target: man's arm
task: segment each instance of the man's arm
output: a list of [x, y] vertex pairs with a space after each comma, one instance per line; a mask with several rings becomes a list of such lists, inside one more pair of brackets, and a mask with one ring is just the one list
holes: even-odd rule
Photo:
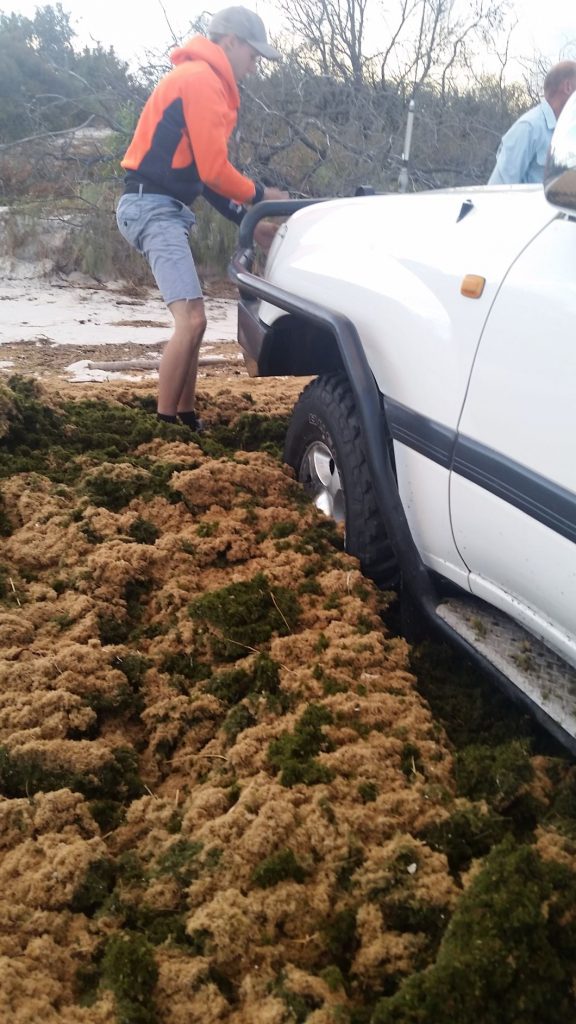
[[202, 193], [209, 204], [227, 219], [239, 225], [247, 211], [246, 205], [237, 203], [215, 192], [205, 184]]
[[[247, 211], [247, 205], [237, 203], [224, 197], [204, 184], [203, 191], [203, 196], [216, 210], [229, 220], [239, 225]], [[264, 200], [274, 200], [281, 201], [289, 199], [289, 192], [281, 190], [271, 186], [265, 186], [256, 181], [256, 193], [251, 205]]]
[[525, 182], [528, 169], [533, 159], [535, 152], [534, 135], [532, 127], [527, 121], [520, 120], [513, 124], [503, 138], [498, 150], [496, 164], [487, 184], [512, 184]]
[[[239, 225], [247, 211], [247, 207], [236, 203], [223, 197], [204, 185], [203, 194], [204, 198], [220, 213], [227, 219]], [[278, 229], [279, 225], [267, 220], [261, 220], [255, 225], [253, 239], [264, 251], [268, 251]], [[289, 198], [289, 193], [272, 187], [263, 187], [262, 198], [268, 200], [285, 200]]]

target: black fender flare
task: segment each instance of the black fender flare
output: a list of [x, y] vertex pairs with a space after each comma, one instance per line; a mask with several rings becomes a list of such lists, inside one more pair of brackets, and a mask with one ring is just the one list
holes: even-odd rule
[[[266, 301], [289, 313], [295, 314], [328, 330], [335, 338], [344, 369], [353, 391], [364, 436], [366, 453], [378, 505], [401, 569], [403, 583], [426, 613], [433, 614], [438, 603], [431, 577], [414, 542], [399, 494], [393, 463], [393, 440], [379, 390], [369, 365], [356, 328], [350, 319], [315, 302], [295, 296], [251, 273], [253, 254], [251, 243], [254, 226], [262, 217], [293, 212], [295, 207], [288, 201], [257, 204], [247, 215], [241, 226], [240, 242], [249, 243], [235, 252], [229, 266], [229, 276], [239, 289], [241, 296]], [[295, 201], [298, 206], [309, 205], [311, 201]]]

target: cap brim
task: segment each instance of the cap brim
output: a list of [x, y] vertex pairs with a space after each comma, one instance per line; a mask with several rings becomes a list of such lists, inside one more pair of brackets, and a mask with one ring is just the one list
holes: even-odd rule
[[282, 56], [279, 51], [267, 43], [257, 41], [251, 40], [246, 40], [264, 59], [281, 60]]

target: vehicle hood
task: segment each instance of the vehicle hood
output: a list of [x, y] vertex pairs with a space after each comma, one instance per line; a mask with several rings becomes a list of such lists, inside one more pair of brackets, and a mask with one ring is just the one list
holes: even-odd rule
[[[266, 276], [274, 283], [300, 295], [322, 301], [314, 282], [345, 281], [347, 285], [377, 290], [384, 270], [390, 271], [392, 264], [402, 266], [413, 278], [423, 281], [442, 296], [443, 283], [458, 281], [470, 273], [486, 278], [487, 295], [498, 286], [511, 264], [523, 248], [545, 225], [558, 216], [558, 212], [547, 203], [541, 186], [507, 186], [460, 189], [405, 195], [370, 196], [323, 202], [294, 213], [270, 254]], [[346, 313], [346, 297], [331, 293], [331, 307]]]

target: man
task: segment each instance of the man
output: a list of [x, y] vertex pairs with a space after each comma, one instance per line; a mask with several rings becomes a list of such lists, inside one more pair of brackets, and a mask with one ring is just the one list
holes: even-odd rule
[[180, 421], [195, 430], [200, 426], [194, 407], [199, 350], [206, 324], [202, 290], [189, 245], [189, 234], [195, 219], [189, 207], [201, 193], [223, 215], [239, 224], [247, 206], [263, 200], [286, 199], [289, 193], [265, 186], [241, 174], [228, 160], [227, 143], [236, 124], [240, 98], [237, 84], [255, 70], [258, 58], [281, 59], [278, 51], [268, 44], [264, 25], [259, 16], [243, 7], [230, 7], [214, 15], [209, 27], [209, 39], [198, 35], [170, 55], [174, 68], [160, 81], [147, 101], [121, 166], [126, 170], [124, 193], [117, 207], [117, 224], [125, 239], [147, 258], [158, 286], [174, 320], [174, 332], [165, 347], [159, 370], [158, 418], [168, 422]]
[[544, 81], [544, 98], [539, 105], [533, 108], [519, 118], [503, 137], [497, 153], [496, 165], [489, 179], [489, 184], [542, 183], [546, 158], [557, 119], [569, 97], [576, 88], [576, 61], [562, 61], [551, 68]]

